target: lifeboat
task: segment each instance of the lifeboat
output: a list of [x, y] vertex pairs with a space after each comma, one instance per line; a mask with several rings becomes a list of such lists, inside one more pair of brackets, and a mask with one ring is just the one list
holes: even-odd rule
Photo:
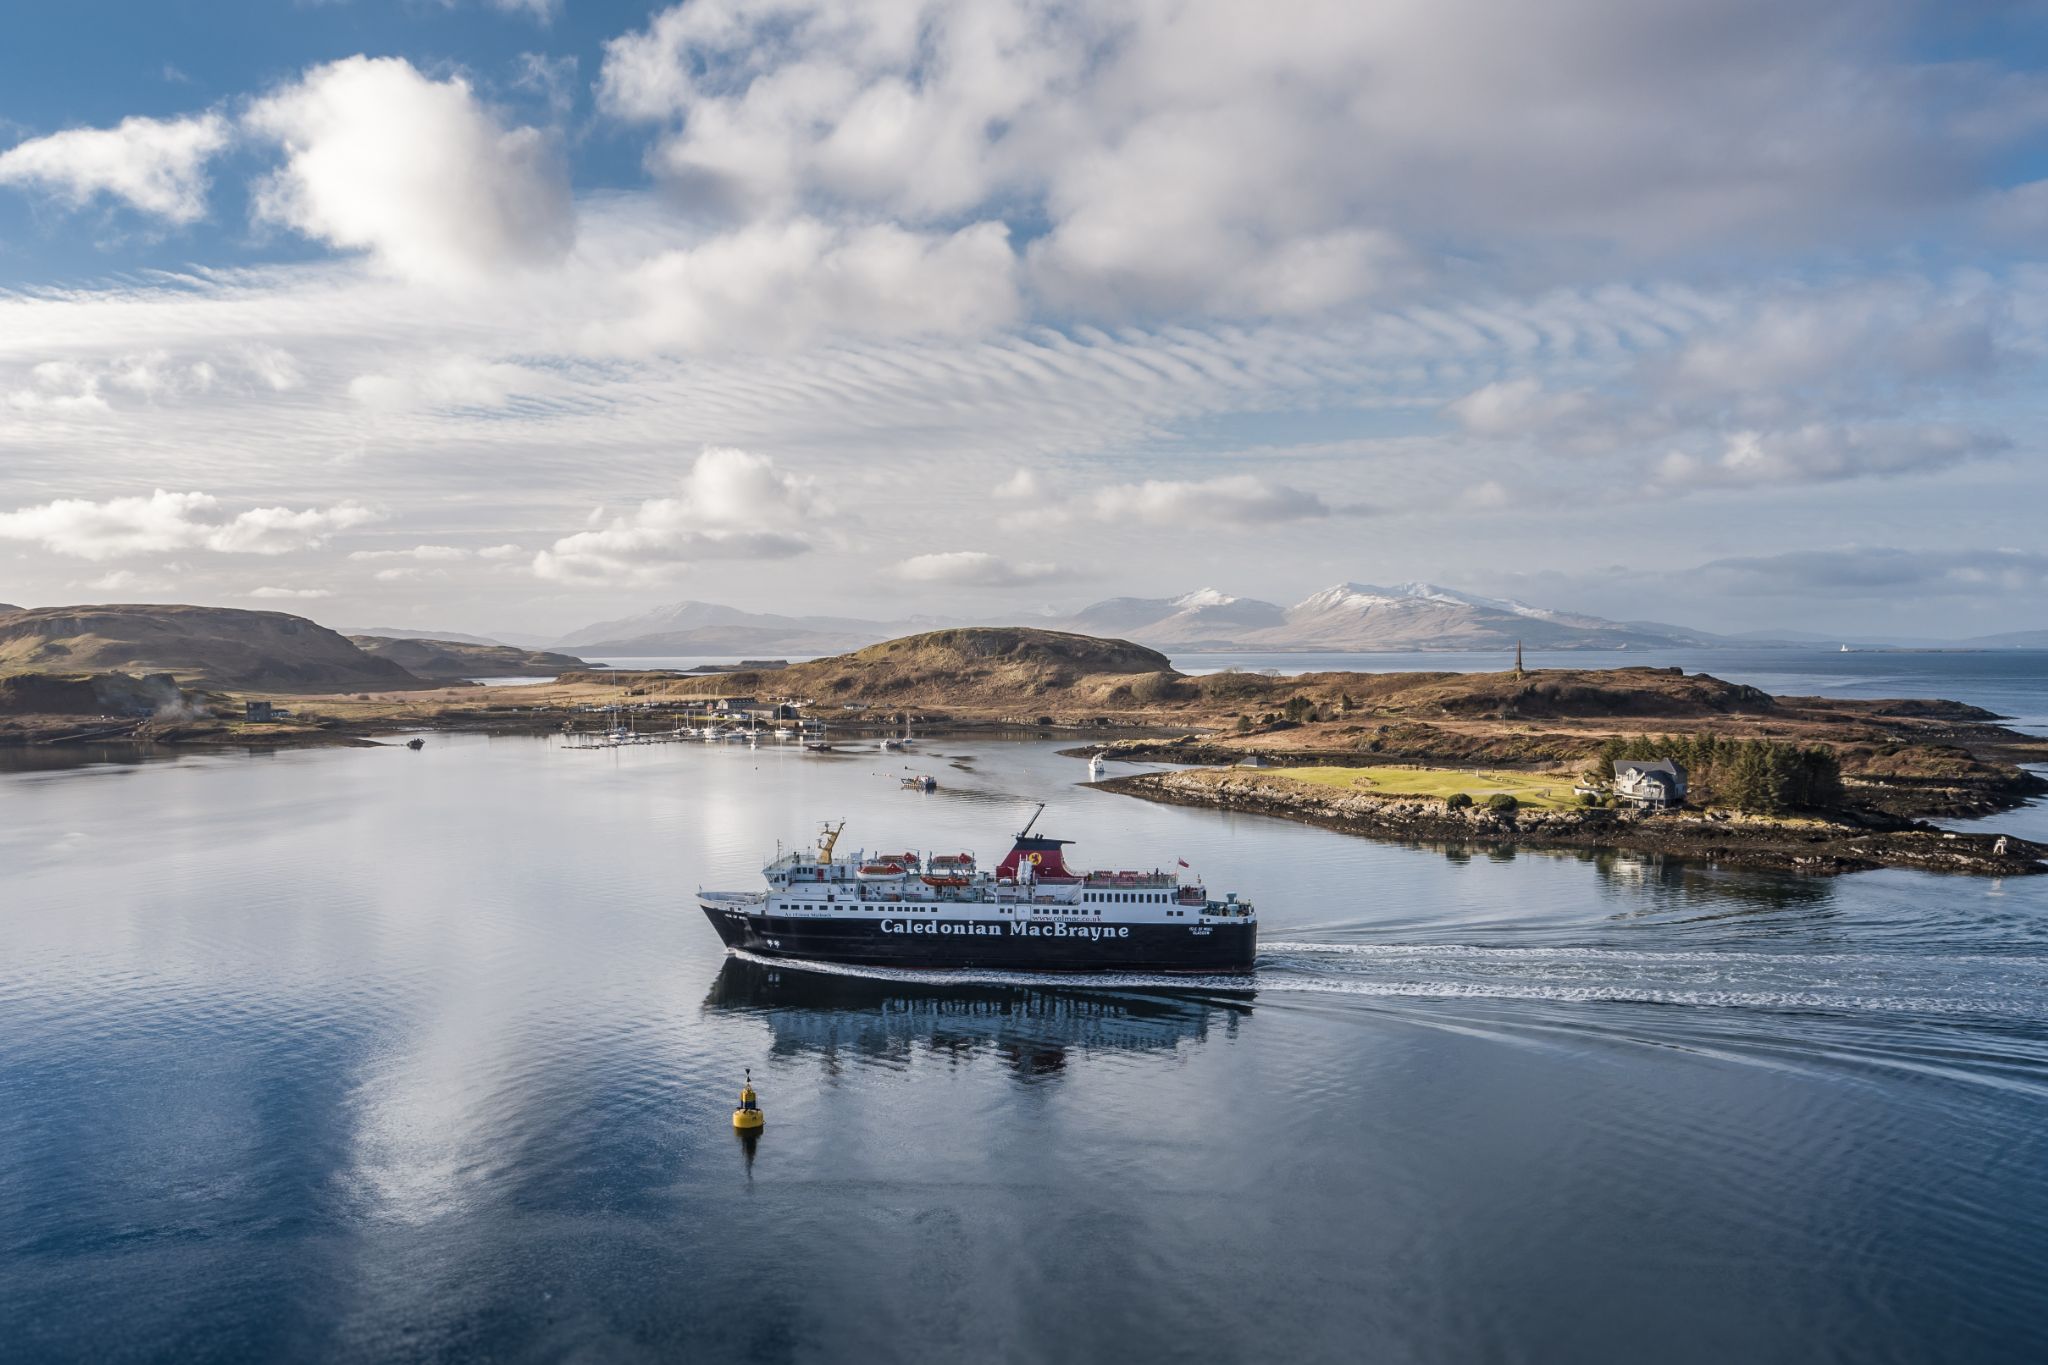
[[861, 881], [901, 881], [906, 877], [906, 871], [902, 865], [892, 862], [882, 862], [860, 866], [856, 874]]
[[970, 877], [954, 875], [924, 875], [921, 879], [926, 885], [936, 888], [961, 888], [970, 884]]

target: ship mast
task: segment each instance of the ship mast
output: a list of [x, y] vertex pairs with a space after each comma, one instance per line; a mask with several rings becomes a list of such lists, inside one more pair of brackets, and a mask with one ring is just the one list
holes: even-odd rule
[[819, 862], [829, 864], [837, 840], [845, 824], [843, 819], [835, 825], [830, 822], [821, 822], [819, 845]]
[[1018, 841], [1025, 839], [1029, 834], [1031, 829], [1042, 814], [1045, 808], [1045, 803], [1039, 803], [1033, 815], [1024, 828], [1015, 836]]

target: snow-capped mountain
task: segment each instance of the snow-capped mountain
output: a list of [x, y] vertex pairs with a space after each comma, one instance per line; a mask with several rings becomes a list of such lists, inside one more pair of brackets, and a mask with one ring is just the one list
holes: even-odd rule
[[1094, 634], [1115, 634], [1147, 644], [1276, 651], [1390, 651], [1510, 648], [1519, 640], [1532, 648], [1607, 648], [1709, 644], [1712, 637], [1685, 631], [1661, 631], [1469, 593], [1421, 581], [1381, 586], [1344, 582], [1316, 592], [1288, 609], [1207, 589], [1168, 599], [1119, 598], [1096, 604], [1061, 623], [1061, 628]]
[[[1416, 581], [1385, 587], [1344, 581], [1287, 607], [1206, 587], [1174, 597], [1105, 599], [1067, 617], [1028, 612], [982, 624], [1029, 625], [1186, 651], [1362, 652], [1510, 649], [1519, 641], [1533, 649], [1704, 646], [1724, 643], [1714, 636], [1650, 623], [1620, 623]], [[924, 616], [885, 621], [751, 612], [713, 603], [685, 600], [630, 617], [596, 623], [546, 643], [588, 657], [689, 655], [816, 656], [961, 622]]]

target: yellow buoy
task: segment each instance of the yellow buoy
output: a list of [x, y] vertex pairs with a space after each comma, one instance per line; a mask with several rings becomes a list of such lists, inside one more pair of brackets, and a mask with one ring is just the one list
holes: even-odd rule
[[759, 1131], [764, 1125], [765, 1117], [759, 1106], [756, 1094], [751, 1085], [751, 1074], [748, 1068], [739, 1104], [733, 1113], [733, 1127], [744, 1132]]

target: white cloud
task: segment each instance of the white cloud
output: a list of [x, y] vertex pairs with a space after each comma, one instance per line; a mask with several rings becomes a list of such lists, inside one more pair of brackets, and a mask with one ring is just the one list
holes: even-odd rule
[[559, 387], [552, 377], [517, 365], [458, 355], [410, 364], [399, 369], [357, 376], [347, 385], [350, 398], [366, 407], [387, 412], [422, 407], [500, 408], [516, 395], [541, 395]]
[[707, 448], [697, 457], [677, 497], [647, 500], [631, 511], [607, 517], [598, 509], [591, 529], [562, 538], [534, 557], [534, 575], [559, 582], [620, 584], [661, 582], [689, 563], [720, 559], [776, 559], [804, 553], [811, 547], [800, 531], [813, 503], [808, 481], [775, 468], [772, 460], [733, 448]]
[[257, 202], [259, 215], [341, 248], [368, 250], [381, 263], [409, 280], [438, 282], [490, 280], [506, 269], [558, 262], [573, 241], [574, 219], [565, 166], [545, 136], [533, 128], [505, 128], [459, 76], [435, 82], [402, 59], [357, 57], [311, 69], [301, 80], [253, 104], [244, 120], [251, 132], [283, 145], [286, 162], [262, 187]]
[[74, 361], [45, 361], [30, 368], [30, 385], [8, 392], [7, 404], [18, 411], [57, 414], [94, 414], [108, 411], [109, 405], [101, 393], [101, 376], [92, 369]]
[[483, 548], [477, 552], [479, 558], [489, 561], [505, 561], [515, 559], [524, 555], [524, 550], [520, 545], [507, 543]]
[[102, 194], [113, 196], [144, 212], [181, 224], [194, 222], [205, 215], [208, 184], [205, 166], [229, 141], [229, 126], [219, 114], [210, 113], [171, 120], [130, 117], [111, 129], [73, 129], [26, 141], [0, 154], [0, 183], [38, 185], [77, 207]]
[[348, 558], [353, 561], [409, 560], [420, 562], [453, 562], [468, 558], [468, 552], [458, 547], [435, 544], [422, 544], [406, 549], [376, 550], [363, 550], [350, 553]]
[[343, 503], [324, 509], [253, 508], [231, 516], [220, 516], [218, 499], [203, 493], [173, 493], [160, 489], [147, 496], [118, 497], [102, 502], [69, 498], [0, 514], [0, 539], [32, 542], [51, 552], [98, 561], [134, 555], [201, 549], [228, 554], [278, 555], [323, 544], [333, 533], [374, 520], [376, 514], [359, 504]]
[[612, 283], [619, 293], [615, 315], [593, 322], [584, 335], [594, 350], [638, 352], [681, 349], [789, 347], [834, 330], [889, 335], [969, 335], [983, 333], [1014, 321], [1020, 313], [1015, 260], [1004, 225], [985, 221], [950, 233], [915, 232], [888, 225], [842, 228], [811, 218], [753, 226], [659, 253], [627, 269]]
[[246, 369], [274, 392], [286, 392], [302, 387], [305, 381], [303, 373], [292, 355], [279, 347], [258, 343], [253, 343], [239, 348], [239, 358]]
[[1696, 337], [1669, 359], [1645, 365], [1647, 380], [1678, 402], [1782, 402], [1778, 395], [1803, 392], [1837, 404], [1885, 399], [1905, 390], [1989, 375], [1999, 364], [1999, 328], [2007, 303], [2002, 291], [1980, 279], [1943, 290], [1921, 280], [1881, 279], [1819, 289], [1784, 288], [1724, 326]]
[[250, 591], [247, 596], [258, 599], [307, 600], [326, 598], [334, 595], [330, 590], [313, 588], [291, 588], [276, 586], [261, 586]]
[[1471, 433], [1489, 437], [1524, 435], [1547, 430], [1584, 414], [1590, 406], [1589, 396], [1579, 391], [1549, 392], [1537, 378], [1526, 376], [1487, 384], [1448, 405], [1445, 411]]
[[1102, 520], [1181, 526], [1222, 525], [1266, 525], [1325, 518], [1342, 509], [1333, 509], [1319, 495], [1252, 475], [1228, 475], [1200, 481], [1147, 480], [1141, 483], [1104, 487], [1086, 498], [1093, 515]]
[[1493, 510], [1509, 506], [1513, 499], [1507, 488], [1500, 481], [1487, 479], [1471, 487], [1465, 495], [1465, 502], [1474, 509]]
[[514, 89], [541, 96], [557, 119], [565, 116], [574, 107], [579, 60], [572, 54], [550, 57], [542, 53], [526, 52], [518, 57], [515, 64], [516, 73], [512, 82]]
[[129, 570], [114, 570], [80, 585], [95, 591], [108, 592], [155, 591], [163, 586], [161, 580]]
[[993, 497], [999, 502], [1044, 503], [1053, 497], [1053, 490], [1049, 481], [1037, 470], [1025, 468], [1017, 470], [991, 490]]
[[542, 24], [549, 24], [560, 14], [563, 0], [487, 0], [492, 8], [507, 14], [525, 15]]
[[[205, 396], [223, 382], [223, 366], [231, 362], [175, 354], [164, 347], [141, 352], [117, 353], [89, 359], [43, 361], [28, 367], [26, 384], [4, 392], [5, 405], [17, 411], [47, 416], [104, 414], [114, 410], [109, 394], [146, 405]], [[302, 385], [289, 356], [275, 348], [240, 348], [233, 350], [237, 361], [227, 373], [248, 376], [277, 393]]]
[[2005, 448], [2003, 435], [1954, 423], [1901, 421], [1918, 405], [1951, 400], [2022, 362], [2031, 345], [2012, 332], [2013, 293], [1969, 273], [1944, 286], [1927, 280], [1883, 278], [1809, 287], [1789, 285], [1735, 302], [1677, 345], [1646, 348], [1597, 389], [1550, 386], [1528, 373], [1490, 383], [1446, 405], [1442, 412], [1475, 438], [1515, 443], [1541, 454], [1662, 456], [1658, 476], [1666, 486], [1822, 482], [1934, 469]]
[[1252, 7], [1235, 0], [907, 0], [862, 6], [841, 0], [693, 0], [608, 43], [598, 91], [605, 111], [665, 129], [651, 162], [697, 212], [769, 220], [805, 212], [931, 225], [989, 214], [1045, 223], [1029, 249], [1035, 283], [1060, 308], [1095, 313], [1196, 307], [1272, 315], [1325, 311], [1409, 287], [1432, 272], [1430, 254], [1507, 241], [1519, 256], [1569, 268], [1589, 243], [1641, 257], [1758, 238], [1833, 243], [1941, 203], [1966, 204], [2001, 150], [2040, 129], [2048, 108], [2036, 79], [1904, 56], [1907, 4], [1828, 0], [1800, 6], [1741, 0], [1710, 7], [1583, 0], [1504, 8], [1493, 0], [1415, 0]]
[[1668, 454], [1657, 469], [1660, 481], [1673, 486], [1735, 486], [1829, 482], [1864, 477], [1901, 475], [1936, 471], [2007, 448], [2010, 443], [2000, 435], [1948, 424], [1884, 424], [1833, 426], [1819, 423], [1780, 432], [1739, 431], [1728, 436], [1717, 453], [1701, 456], [1681, 451]]
[[198, 544], [216, 552], [276, 555], [323, 544], [334, 532], [376, 521], [377, 514], [356, 503], [344, 503], [325, 509], [294, 510], [282, 507], [251, 509], [205, 531]]
[[1819, 595], [1831, 598], [1897, 600], [1918, 597], [1983, 597], [2002, 594], [2023, 595], [2035, 601], [2048, 589], [2048, 553], [2006, 548], [1976, 548], [1960, 550], [1924, 550], [1867, 546], [1848, 546], [1760, 556], [1727, 558], [1708, 563], [1691, 572], [1709, 577], [1735, 591], [1755, 595]]
[[1012, 562], [985, 551], [952, 551], [922, 554], [902, 561], [894, 568], [897, 576], [909, 582], [970, 587], [1010, 587], [1049, 581], [1066, 576], [1057, 564], [1030, 561]]

